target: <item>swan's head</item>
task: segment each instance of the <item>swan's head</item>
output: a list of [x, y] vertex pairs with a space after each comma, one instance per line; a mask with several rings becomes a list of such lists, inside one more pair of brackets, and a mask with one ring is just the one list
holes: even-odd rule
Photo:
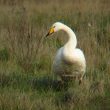
[[63, 29], [64, 24], [60, 23], [61, 22], [57, 22], [53, 24], [49, 30], [48, 34], [45, 36], [48, 36], [62, 29]]

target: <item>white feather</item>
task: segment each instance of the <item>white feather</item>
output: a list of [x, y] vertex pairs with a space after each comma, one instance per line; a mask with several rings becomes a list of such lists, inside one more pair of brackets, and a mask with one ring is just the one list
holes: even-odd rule
[[53, 23], [54, 31], [55, 32], [56, 32], [60, 30], [65, 31], [67, 33], [69, 41], [68, 39], [67, 43], [64, 46], [59, 49], [54, 60], [53, 67], [53, 71], [55, 74], [56, 75], [61, 76], [59, 77], [65, 76], [65, 77], [70, 75], [71, 76], [77, 76], [81, 78], [78, 80], [82, 80], [82, 78], [85, 72], [86, 68], [86, 64], [85, 57], [82, 51], [83, 50], [81, 50], [77, 48], [76, 49], [77, 43], [77, 41], [75, 33], [67, 26], [59, 22], [58, 22], [54, 24]]

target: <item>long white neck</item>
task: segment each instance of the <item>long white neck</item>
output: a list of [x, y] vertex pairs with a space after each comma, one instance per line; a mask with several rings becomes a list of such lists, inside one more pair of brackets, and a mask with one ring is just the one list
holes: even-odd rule
[[72, 49], [75, 49], [77, 44], [77, 41], [75, 33], [72, 31], [72, 29], [65, 25], [64, 25], [62, 30], [65, 31], [68, 35], [69, 39], [67, 43], [66, 42], [65, 46]]

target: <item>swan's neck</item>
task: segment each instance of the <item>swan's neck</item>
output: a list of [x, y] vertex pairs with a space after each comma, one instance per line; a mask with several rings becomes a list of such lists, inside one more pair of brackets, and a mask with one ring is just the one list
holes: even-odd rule
[[76, 36], [74, 32], [73, 33], [72, 28], [71, 30], [68, 26], [64, 25], [63, 31], [65, 31], [68, 35], [69, 39], [67, 43], [65, 44], [65, 48], [66, 46], [69, 50], [71, 47], [72, 50], [76, 48], [77, 42]]

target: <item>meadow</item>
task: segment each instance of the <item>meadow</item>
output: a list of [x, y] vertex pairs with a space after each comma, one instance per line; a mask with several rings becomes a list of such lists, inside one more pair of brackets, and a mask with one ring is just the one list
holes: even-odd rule
[[[110, 0], [53, 0], [30, 0], [0, 0], [0, 110], [110, 110]], [[64, 84], [62, 87], [56, 80], [53, 80], [53, 75], [51, 70], [53, 61], [55, 55], [57, 50], [66, 43], [67, 39], [66, 35], [62, 32], [57, 33], [45, 39], [45, 37], [51, 25], [57, 21], [64, 23], [73, 29], [77, 37], [78, 43], [77, 47], [83, 50], [86, 58], [87, 64], [87, 68], [85, 76], [81, 85], [79, 85], [74, 81], [68, 84]]]

